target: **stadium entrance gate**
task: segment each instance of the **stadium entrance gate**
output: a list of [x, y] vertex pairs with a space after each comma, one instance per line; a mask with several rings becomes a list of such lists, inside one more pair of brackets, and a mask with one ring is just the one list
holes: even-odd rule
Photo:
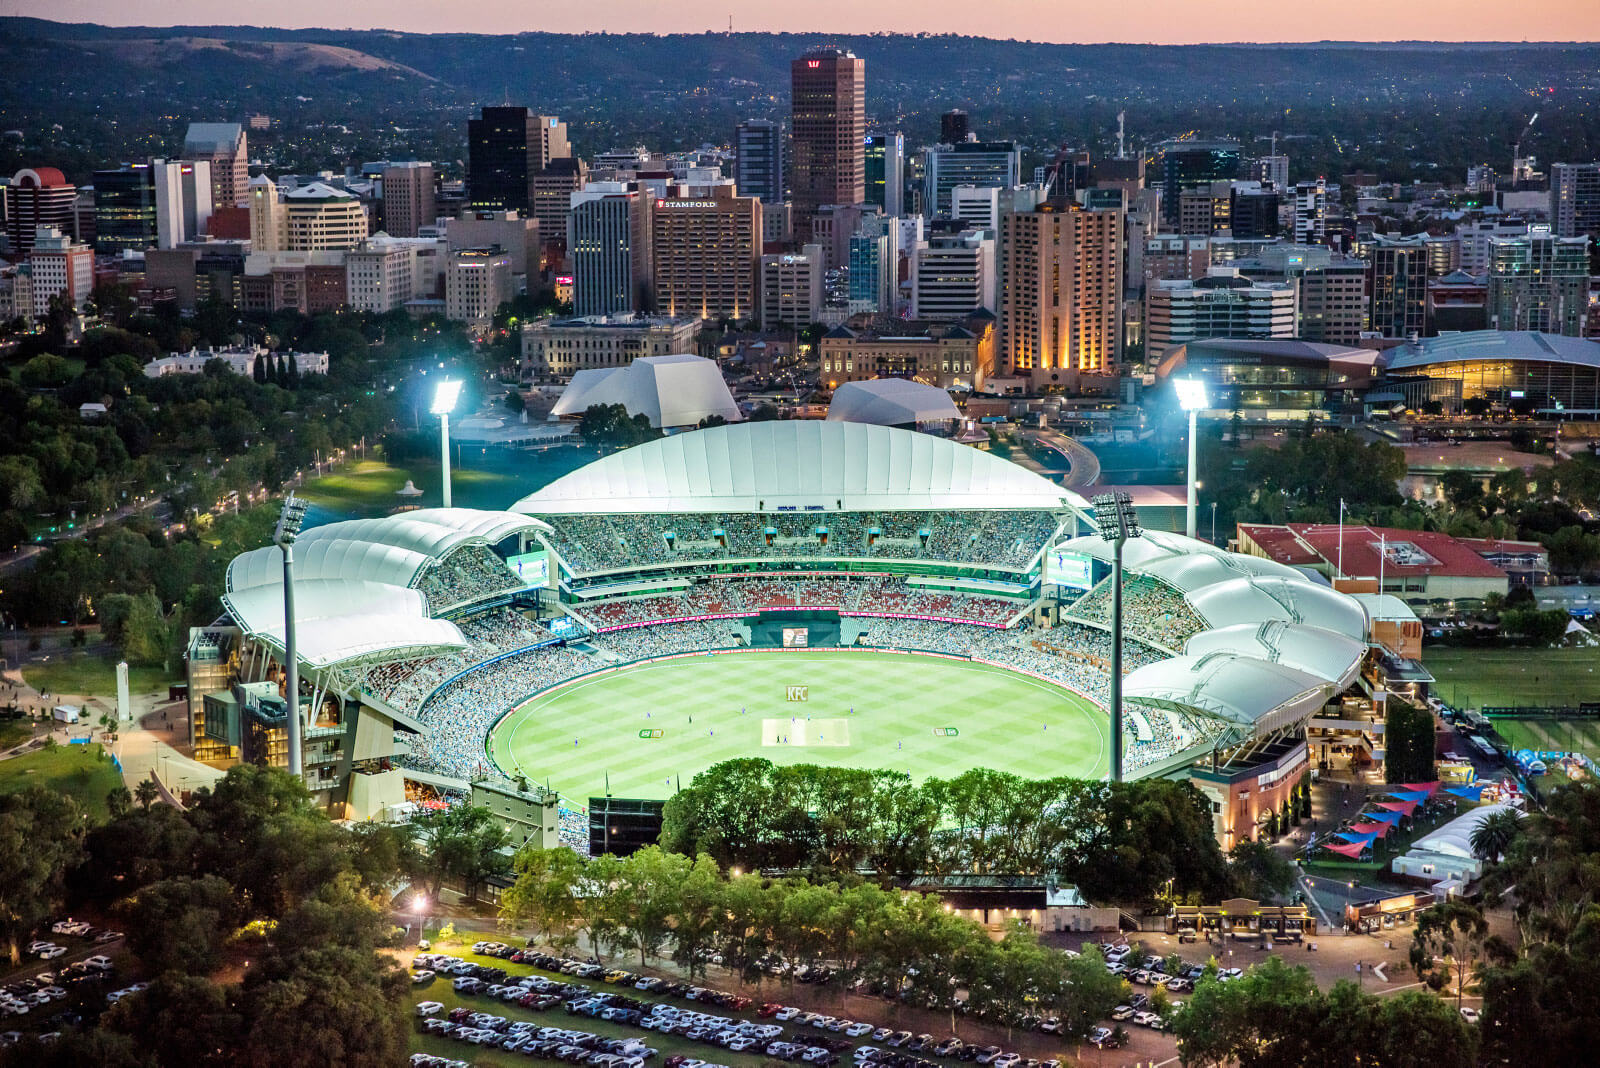
[[839, 613], [829, 611], [779, 611], [760, 613], [749, 621], [751, 648], [780, 648], [837, 647], [840, 643], [841, 624]]

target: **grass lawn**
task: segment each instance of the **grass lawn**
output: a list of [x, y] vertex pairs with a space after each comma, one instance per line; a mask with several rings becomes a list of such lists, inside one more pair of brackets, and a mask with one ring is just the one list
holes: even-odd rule
[[16, 792], [36, 784], [71, 796], [88, 812], [91, 822], [102, 822], [108, 818], [106, 796], [113, 789], [124, 784], [122, 777], [108, 758], [104, 758], [100, 744], [64, 745], [36, 751], [0, 762], [0, 794]]
[[0, 722], [0, 750], [8, 749], [17, 745], [28, 739], [32, 732], [30, 722], [26, 720]]
[[[39, 691], [57, 694], [100, 696], [116, 696], [116, 658], [110, 653], [97, 656], [75, 650], [56, 654], [47, 662], [25, 664], [22, 669], [25, 681]], [[178, 681], [180, 675], [168, 673], [157, 667], [130, 666], [130, 692], [134, 694], [147, 693], [165, 693], [169, 682]]]
[[1495, 730], [1514, 750], [1525, 749], [1584, 753], [1592, 759], [1600, 758], [1600, 723], [1591, 720], [1517, 719], [1496, 718], [1491, 721]]
[[1424, 650], [1424, 666], [1437, 678], [1433, 693], [1456, 707], [1573, 705], [1600, 697], [1600, 648], [1497, 649], [1432, 647]]
[[[1106, 715], [1072, 692], [1008, 670], [968, 662], [888, 653], [814, 650], [804, 652], [754, 652], [682, 658], [641, 665], [579, 681], [544, 694], [504, 718], [490, 734], [490, 752], [502, 770], [542, 782], [580, 802], [606, 793], [625, 798], [665, 799], [705, 767], [735, 757], [760, 756], [781, 764], [806, 763], [905, 770], [916, 780], [953, 776], [977, 766], [1035, 778], [1064, 775], [1098, 779], [1109, 765]], [[806, 687], [805, 700], [791, 700], [791, 687]]]
[[[339, 518], [384, 516], [404, 504], [436, 508], [440, 503], [440, 468], [437, 462], [393, 466], [381, 460], [364, 460], [348, 465], [337, 472], [309, 481], [300, 494], [314, 504], [338, 514]], [[482, 470], [459, 466], [452, 469], [452, 503], [457, 507], [504, 509], [525, 493], [511, 473], [506, 471]], [[409, 479], [424, 495], [414, 498], [402, 498], [396, 495]]]

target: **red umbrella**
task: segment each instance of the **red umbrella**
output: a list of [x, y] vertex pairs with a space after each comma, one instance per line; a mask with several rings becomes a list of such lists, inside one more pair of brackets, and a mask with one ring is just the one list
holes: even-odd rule
[[1412, 801], [1385, 801], [1374, 803], [1379, 807], [1389, 811], [1401, 813], [1406, 816], [1410, 816], [1417, 806], [1418, 802]]

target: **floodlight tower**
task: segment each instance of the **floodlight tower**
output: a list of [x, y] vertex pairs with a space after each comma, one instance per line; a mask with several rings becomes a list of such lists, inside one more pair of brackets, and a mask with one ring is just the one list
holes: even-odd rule
[[1209, 403], [1205, 381], [1197, 378], [1174, 378], [1173, 383], [1180, 406], [1187, 414], [1188, 429], [1186, 535], [1192, 539], [1197, 537], [1197, 412], [1207, 407]]
[[1110, 690], [1112, 749], [1111, 782], [1121, 782], [1123, 778], [1122, 699], [1122, 657], [1123, 635], [1122, 580], [1124, 544], [1128, 539], [1143, 536], [1130, 495], [1124, 492], [1097, 495], [1092, 501], [1101, 538], [1113, 544], [1112, 611], [1112, 649]]
[[299, 679], [296, 645], [296, 626], [294, 600], [292, 547], [302, 526], [308, 502], [294, 496], [291, 491], [286, 497], [272, 538], [283, 554], [284, 640], [284, 659], [286, 676], [288, 772], [296, 778], [302, 777], [302, 733], [298, 694]]
[[449, 445], [449, 416], [457, 404], [462, 387], [462, 381], [445, 380], [438, 383], [430, 408], [430, 413], [440, 416], [442, 476], [442, 499], [443, 507], [448, 508], [452, 507], [451, 479]]

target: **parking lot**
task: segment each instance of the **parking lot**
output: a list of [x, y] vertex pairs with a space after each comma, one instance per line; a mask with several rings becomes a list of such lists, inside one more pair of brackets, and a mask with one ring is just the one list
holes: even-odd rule
[[[1172, 1039], [1130, 1020], [1127, 1048], [1101, 1050], [1085, 1045], [1062, 1057], [1063, 1044], [1046, 1031], [1017, 1031], [1008, 1048], [975, 1040], [969, 1044], [947, 1034], [919, 1033], [883, 1025], [884, 1017], [906, 1018], [906, 1008], [857, 994], [846, 1001], [860, 1015], [836, 1016], [773, 1002], [757, 1003], [747, 995], [489, 944], [479, 944], [484, 951], [441, 961], [424, 954], [412, 962], [414, 974], [437, 973], [415, 987], [414, 1003], [431, 1009], [412, 1048], [436, 1057], [490, 1065], [509, 1064], [526, 1057], [604, 1068], [643, 1068], [647, 1061], [662, 1068], [749, 1068], [776, 1060], [825, 1068], [842, 1064], [849, 1068], [951, 1068], [964, 1062], [999, 1068], [1060, 1068], [1065, 1063], [1122, 1065], [1142, 1058], [1164, 1060], [1174, 1055]], [[963, 1022], [961, 1029], [969, 1034], [978, 1029]], [[923, 1019], [946, 1017], [918, 1012]]]
[[119, 931], [95, 929], [88, 922], [68, 917], [49, 924], [49, 932], [22, 944], [21, 949], [29, 963], [0, 978], [0, 1045], [15, 1043], [24, 1032], [48, 1035], [103, 1009], [105, 993], [115, 985], [117, 966], [111, 955], [120, 950], [122, 935]]

